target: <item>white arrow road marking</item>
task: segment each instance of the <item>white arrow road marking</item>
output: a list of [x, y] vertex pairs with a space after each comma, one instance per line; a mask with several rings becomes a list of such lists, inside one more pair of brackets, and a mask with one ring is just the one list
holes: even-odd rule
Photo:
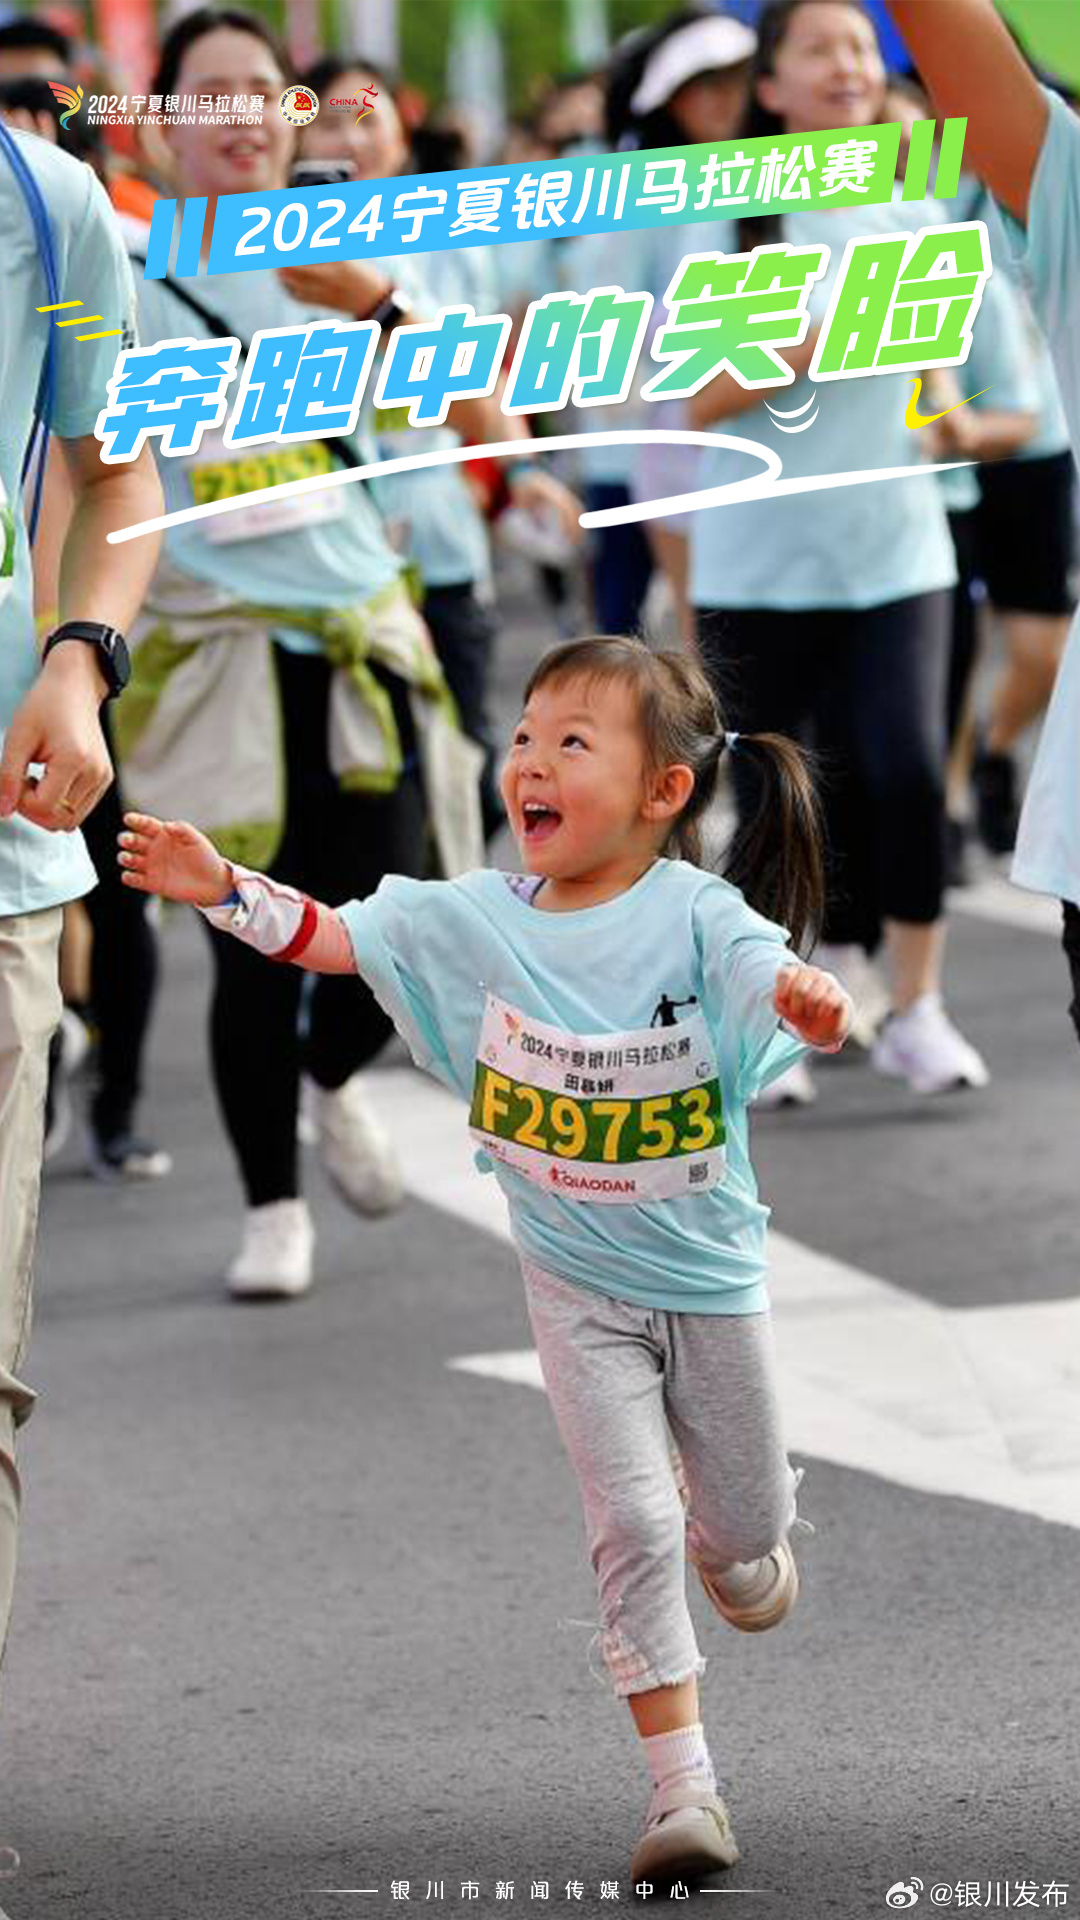
[[[774, 1307], [785, 1428], [791, 1449], [934, 1495], [965, 1497], [1080, 1528], [1080, 1299], [965, 1310], [944, 1309], [911, 1292], [773, 1232], [769, 1288]], [[477, 1175], [460, 1102], [408, 1068], [373, 1071], [366, 1079], [399, 1146], [406, 1182], [417, 1197], [505, 1241], [510, 1240], [505, 1205], [494, 1178]], [[460, 1356], [449, 1364], [457, 1369], [542, 1389], [537, 1355], [528, 1350]]]

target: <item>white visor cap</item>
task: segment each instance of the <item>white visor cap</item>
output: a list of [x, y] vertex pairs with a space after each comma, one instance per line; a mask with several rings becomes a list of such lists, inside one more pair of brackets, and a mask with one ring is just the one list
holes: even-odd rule
[[720, 14], [691, 23], [665, 40], [649, 59], [630, 103], [631, 111], [638, 114], [647, 114], [664, 104], [688, 81], [707, 72], [733, 67], [749, 60], [756, 50], [757, 37], [752, 29], [739, 20]]

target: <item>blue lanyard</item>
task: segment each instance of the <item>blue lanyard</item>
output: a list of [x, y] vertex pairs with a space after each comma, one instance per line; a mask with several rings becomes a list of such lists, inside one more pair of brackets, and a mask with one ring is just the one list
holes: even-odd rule
[[[44, 359], [35, 400], [33, 423], [24, 459], [21, 478], [24, 488], [31, 470], [35, 469], [29, 524], [29, 539], [33, 541], [39, 517], [50, 424], [55, 388], [55, 363], [52, 321], [50, 317]], [[58, 304], [60, 296], [51, 220], [42, 194], [18, 144], [0, 119], [0, 146], [6, 154], [24, 197], [33, 224], [50, 304]]]

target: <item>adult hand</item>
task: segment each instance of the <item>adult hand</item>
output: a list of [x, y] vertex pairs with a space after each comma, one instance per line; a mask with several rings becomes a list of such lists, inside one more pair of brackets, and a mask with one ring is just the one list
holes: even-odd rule
[[372, 266], [356, 261], [330, 261], [276, 269], [278, 277], [290, 295], [302, 304], [334, 308], [354, 319], [368, 315], [391, 288], [384, 269], [377, 264]]
[[[39, 677], [14, 714], [6, 734], [0, 766], [0, 820], [17, 813], [48, 831], [72, 831], [80, 825], [112, 782], [113, 770], [99, 720], [99, 709], [107, 688], [93, 651], [83, 643], [66, 642], [56, 647], [43, 665]], [[29, 767], [38, 762], [46, 768], [41, 778], [30, 777]]]
[[560, 534], [570, 545], [580, 545], [585, 536], [579, 522], [583, 507], [579, 497], [553, 476], [539, 469], [530, 467], [511, 474], [508, 480], [508, 489], [515, 504], [536, 517], [550, 517], [556, 520]]

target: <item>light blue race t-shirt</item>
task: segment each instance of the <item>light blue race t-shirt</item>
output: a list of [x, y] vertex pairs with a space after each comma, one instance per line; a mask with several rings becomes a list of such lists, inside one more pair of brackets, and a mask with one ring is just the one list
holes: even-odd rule
[[[36, 677], [39, 664], [34, 625], [32, 581], [20, 478], [47, 340], [51, 329], [56, 357], [56, 388], [51, 427], [65, 440], [92, 435], [120, 346], [134, 340], [134, 287], [121, 235], [105, 194], [90, 168], [35, 136], [14, 133], [14, 139], [37, 182], [49, 212], [61, 300], [80, 301], [87, 315], [101, 315], [87, 331], [109, 333], [111, 337], [80, 340], [78, 327], [59, 327], [54, 316], [37, 311], [51, 300], [29, 210], [8, 158], [0, 152], [0, 256], [3, 262], [3, 289], [0, 297], [0, 485], [0, 738]], [[0, 822], [0, 917], [34, 912], [82, 896], [97, 880], [79, 833], [50, 833], [17, 816]]]
[[[960, 366], [950, 370], [961, 393], [972, 401], [973, 410], [987, 409], [1028, 414], [1039, 419], [1043, 396], [1022, 305], [1011, 279], [996, 268], [987, 281], [973, 331], [968, 359]], [[974, 508], [979, 502], [978, 467], [973, 464], [955, 465], [936, 475], [948, 513], [960, 513]], [[1003, 250], [1004, 242], [999, 240], [998, 253]]]
[[[218, 588], [231, 599], [285, 608], [314, 609], [354, 606], [400, 577], [401, 565], [386, 536], [383, 521], [365, 482], [356, 483], [166, 529], [162, 559], [188, 576]], [[248, 448], [228, 448], [222, 440], [223, 428], [204, 434], [193, 455], [162, 455], [159, 437], [153, 440], [168, 513], [233, 492], [241, 493], [332, 468], [337, 462], [316, 433], [305, 443], [255, 442]], [[248, 345], [258, 330], [302, 326], [317, 320], [347, 325], [347, 315], [300, 304], [288, 294], [275, 271], [202, 275], [190, 284], [194, 297]], [[182, 299], [183, 281], [176, 291], [161, 282], [139, 282], [140, 331], [144, 347], [163, 340], [214, 338], [214, 331]], [[317, 639], [284, 625], [274, 636], [291, 651], [321, 652]], [[377, 455], [363, 416], [350, 442], [360, 462], [373, 461]], [[229, 391], [231, 413], [240, 382], [240, 369]]]
[[[476, 584], [486, 591], [490, 580], [490, 544], [483, 514], [461, 465], [449, 465], [373, 478], [371, 490], [398, 550], [407, 553], [418, 569], [425, 588]], [[437, 310], [469, 303], [478, 317], [498, 312], [497, 282], [489, 248], [472, 248], [427, 254], [410, 260], [410, 267], [421, 276], [428, 296], [423, 305], [423, 320], [434, 319]], [[461, 445], [461, 436], [448, 427], [416, 428], [409, 425], [406, 407], [371, 410], [379, 458], [392, 459]]]
[[[956, 579], [955, 559], [939, 488], [932, 473], [898, 480], [867, 483], [707, 509], [688, 516], [691, 545], [690, 600], [700, 608], [863, 609], [953, 586]], [[919, 436], [904, 425], [912, 375], [900, 373], [814, 383], [806, 376], [765, 396], [772, 407], [792, 416], [816, 400], [817, 412], [807, 430], [790, 431], [761, 405], [710, 427], [768, 446], [782, 457], [782, 479], [921, 464]], [[829, 246], [828, 270], [812, 288], [806, 305], [813, 324], [821, 324], [850, 240], [940, 224], [934, 208], [894, 200], [887, 205], [784, 214], [782, 239], [792, 247]], [[741, 453], [704, 452], [698, 482], [704, 488], [759, 474], [759, 464]], [[733, 250], [737, 240], [729, 222], [693, 230], [692, 253]]]
[[[1026, 234], [1008, 215], [1002, 215], [1029, 288], [1036, 317], [1048, 340], [1074, 452], [1080, 449], [1080, 122], [1061, 99], [1047, 91], [1048, 125], [1031, 186]], [[1074, 617], [1026, 793], [1012, 874], [1017, 884], [1080, 904], [1080, 611]]]
[[[747, 1102], [805, 1049], [779, 1025], [773, 1002], [777, 973], [792, 958], [784, 930], [752, 911], [737, 888], [685, 862], [661, 859], [624, 895], [594, 908], [562, 913], [543, 911], [512, 890], [506, 875], [487, 869], [444, 883], [387, 877], [372, 898], [341, 907], [359, 970], [406, 1040], [416, 1061], [474, 1107], [500, 1049], [517, 1047], [509, 1080], [493, 1082], [493, 1123], [510, 1129], [501, 1147], [539, 1177], [535, 1179], [485, 1152], [477, 1164], [494, 1170], [508, 1201], [513, 1237], [524, 1255], [555, 1274], [645, 1307], [711, 1313], [763, 1312], [767, 1208], [759, 1201], [748, 1149]], [[709, 1123], [698, 1119], [702, 1091], [655, 1094], [666, 1073], [674, 1088], [690, 1075], [713, 1087], [714, 1115], [721, 1112], [726, 1168], [718, 1182], [696, 1191], [689, 1148], [710, 1145]], [[613, 1064], [643, 1078], [644, 1104], [621, 1081], [604, 1080]], [[676, 1196], [642, 1200], [623, 1197], [670, 1180]], [[640, 1119], [642, 1152], [628, 1144]], [[679, 1138], [665, 1116], [688, 1125]], [[635, 1115], [619, 1133], [622, 1106]]]
[[[1038, 393], [1038, 424], [1032, 436], [1012, 457], [1021, 461], [1048, 458], [1069, 450], [1068, 428], [1049, 351], [1032, 315], [1024, 277], [1013, 255], [1012, 240], [1000, 212], [985, 186], [968, 176], [961, 175], [960, 189], [951, 218], [960, 220], [979, 219], [986, 221], [997, 278], [1008, 282], [1021, 302]], [[981, 309], [973, 337], [973, 353], [981, 322]]]
[[[632, 490], [640, 450], [632, 444], [609, 446], [595, 444], [596, 437], [607, 432], [630, 432], [667, 423], [651, 418], [638, 390], [652, 372], [643, 356], [625, 401], [614, 405], [578, 407], [570, 401], [559, 418], [559, 430], [589, 436], [575, 454], [576, 471], [582, 485], [620, 485]], [[650, 230], [633, 230], [625, 232], [576, 236], [562, 242], [557, 255], [560, 278], [557, 286], [587, 297], [592, 290], [615, 286], [628, 294], [654, 291], [650, 277]]]

